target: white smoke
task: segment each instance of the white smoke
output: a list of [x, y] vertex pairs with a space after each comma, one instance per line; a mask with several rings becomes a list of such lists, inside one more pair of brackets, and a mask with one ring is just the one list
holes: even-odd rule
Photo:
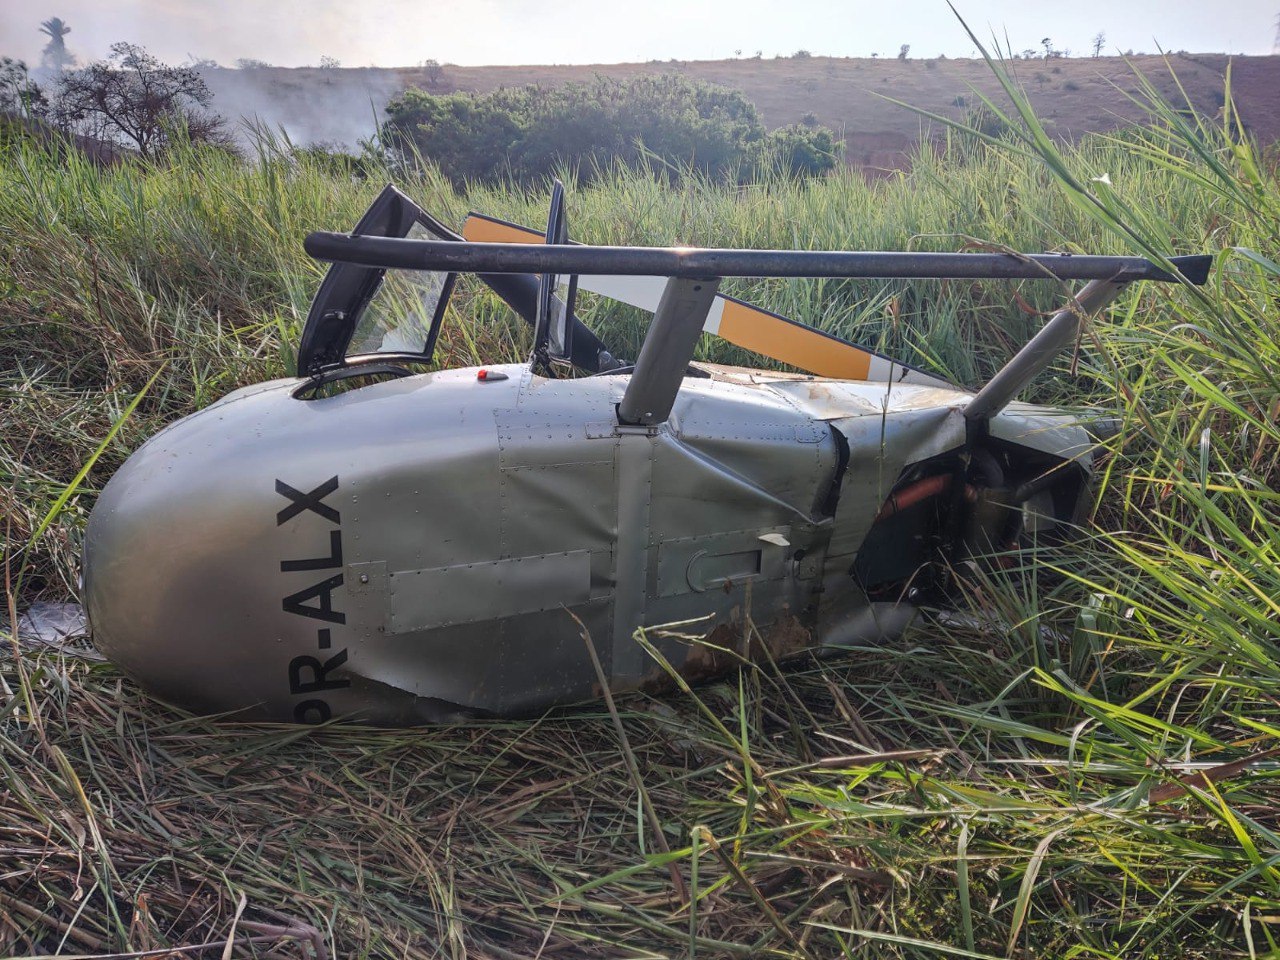
[[213, 94], [212, 110], [234, 122], [233, 131], [242, 143], [250, 142], [255, 127], [284, 132], [295, 145], [330, 144], [352, 149], [375, 133], [383, 118], [386, 103], [401, 92], [402, 85], [393, 71], [370, 69], [295, 69], [273, 68], [236, 69], [203, 67], [198, 70]]

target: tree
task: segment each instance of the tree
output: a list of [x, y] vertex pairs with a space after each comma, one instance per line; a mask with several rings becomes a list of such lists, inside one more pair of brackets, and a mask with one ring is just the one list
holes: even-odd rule
[[910, 44], [902, 44], [897, 57], [900, 61], [904, 61], [907, 59], [910, 48]]
[[1053, 46], [1047, 37], [1042, 41], [1045, 49], [1045, 59], [1057, 59], [1070, 56], [1070, 48], [1060, 49]]
[[429, 59], [423, 62], [422, 66], [428, 86], [434, 88], [439, 86], [444, 77], [444, 71], [442, 66], [436, 59]]
[[337, 69], [342, 65], [339, 59], [329, 55], [321, 55], [319, 62], [319, 68], [327, 70]]
[[656, 170], [673, 177], [686, 168], [726, 178], [748, 174], [775, 155], [795, 173], [829, 170], [839, 152], [833, 133], [821, 127], [803, 127], [775, 141], [767, 158], [767, 133], [756, 109], [740, 92], [669, 74], [621, 79], [598, 76], [588, 83], [574, 83], [551, 89], [535, 86], [499, 89], [485, 94], [435, 94], [413, 88], [390, 102], [380, 138], [399, 158], [412, 163], [418, 154], [436, 163], [455, 183], [512, 179], [528, 184], [566, 167], [574, 167], [584, 182], [615, 163]]
[[223, 119], [206, 111], [213, 97], [201, 76], [191, 68], [167, 66], [138, 45], [127, 43], [113, 43], [108, 59], [62, 75], [51, 112], [56, 123], [65, 129], [132, 146], [145, 158], [152, 158], [165, 149], [177, 134], [195, 142], [228, 146], [230, 142]]
[[45, 34], [50, 38], [42, 53], [42, 66], [56, 75], [75, 65], [75, 57], [67, 50], [64, 38], [71, 30], [61, 18], [54, 17], [42, 22], [38, 31]]
[[29, 118], [43, 118], [47, 108], [47, 102], [43, 92], [37, 84], [31, 80], [25, 62], [7, 57], [0, 57], [0, 114], [6, 114]]
[[1092, 40], [1092, 57], [1098, 58], [1105, 43], [1105, 32], [1099, 31]]

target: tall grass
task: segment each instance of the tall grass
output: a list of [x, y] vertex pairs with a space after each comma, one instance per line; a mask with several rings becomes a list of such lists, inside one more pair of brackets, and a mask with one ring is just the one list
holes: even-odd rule
[[[126, 165], [105, 171], [74, 154], [61, 158], [21, 140], [0, 157], [0, 222], [7, 318], [0, 330], [0, 386], [7, 410], [0, 487], [15, 489], [12, 542], [23, 544], [43, 501], [70, 476], [132, 395], [169, 359], [155, 390], [103, 461], [96, 482], [158, 426], [243, 384], [289, 372], [308, 302], [323, 272], [300, 248], [310, 229], [348, 230], [391, 173], [373, 168], [363, 180], [340, 175], [323, 159], [264, 139], [257, 162], [247, 164], [218, 151], [182, 148], [163, 166]], [[957, 137], [940, 151], [923, 150], [909, 175], [871, 184], [852, 171], [821, 180], [779, 180], [737, 189], [691, 175], [679, 191], [624, 167], [569, 193], [573, 234], [589, 242], [835, 249], [961, 249], [977, 240], [1018, 249], [1117, 251], [1120, 245], [1051, 186], [1035, 160], [982, 150]], [[1014, 301], [1006, 284], [738, 281], [727, 289], [779, 311], [940, 371], [962, 383], [977, 384], [1022, 344], [1064, 292], [1029, 283]], [[1075, 165], [1135, 180], [1178, 219], [1185, 249], [1200, 249], [1213, 198], [1185, 179], [1125, 149], [1094, 139], [1072, 151]], [[527, 336], [491, 298], [461, 302], [444, 333], [440, 361], [452, 365], [523, 357]], [[419, 203], [457, 225], [468, 208], [535, 225], [545, 220], [546, 192], [476, 187], [463, 197], [428, 169], [400, 182]], [[635, 357], [644, 331], [634, 311], [605, 312], [599, 305], [588, 317], [619, 355]], [[31, 583], [66, 592], [75, 560], [75, 543], [39, 545], [58, 554]], [[751, 358], [708, 339], [701, 351], [709, 358], [748, 362]], [[1039, 388], [1040, 400], [1078, 394], [1079, 385], [1048, 382]]]
[[[1219, 264], [1204, 291], [1146, 285], [1129, 292], [1035, 390], [1037, 400], [1093, 405], [1121, 418], [1091, 523], [1070, 552], [1023, 556], [999, 577], [971, 584], [977, 618], [927, 624], [902, 643], [786, 670], [747, 667], [721, 684], [621, 705], [626, 752], [608, 712], [596, 707], [523, 724], [486, 723], [413, 732], [228, 727], [181, 716], [148, 700], [108, 667], [66, 652], [23, 652], [34, 715], [6, 692], [0, 708], [0, 946], [11, 952], [136, 950], [235, 939], [239, 953], [294, 941], [357, 956], [991, 956], [1134, 957], [1275, 955], [1280, 901], [1280, 666], [1280, 558], [1278, 177], [1231, 114], [1198, 120], [1147, 91], [1148, 126], [1067, 146], [1048, 140], [1011, 86], [1013, 139], [988, 145], [960, 129], [898, 179], [870, 184], [853, 174], [732, 189], [694, 178], [675, 191], [622, 171], [570, 192], [570, 226], [585, 241], [863, 249], [962, 249], [969, 244], [1156, 255], [1215, 251]], [[164, 167], [94, 168], [22, 146], [0, 160], [0, 234], [5, 302], [0, 488], [6, 497], [8, 550], [31, 564], [23, 599], [71, 595], [83, 511], [112, 466], [154, 428], [242, 383], [285, 373], [318, 271], [300, 252], [306, 230], [347, 228], [380, 187], [266, 145], [257, 164], [186, 150]], [[735, 293], [976, 384], [1024, 341], [1062, 291], [998, 284], [741, 283]], [[542, 194], [478, 187], [461, 196], [431, 174], [401, 186], [454, 223], [468, 207], [535, 225], [545, 214]], [[527, 335], [479, 300], [444, 345], [446, 363], [519, 357]], [[158, 370], [157, 380], [89, 476], [85, 492], [28, 548], [29, 536], [129, 401]], [[591, 320], [624, 353], [638, 342], [635, 317], [597, 313]], [[8, 659], [0, 674], [14, 690], [18, 664]]]

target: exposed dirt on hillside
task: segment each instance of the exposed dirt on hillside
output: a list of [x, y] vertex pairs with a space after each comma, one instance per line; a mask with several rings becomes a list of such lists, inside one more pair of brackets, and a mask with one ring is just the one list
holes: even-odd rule
[[[810, 57], [604, 65], [443, 67], [437, 76], [421, 68], [211, 70], [206, 73], [218, 110], [229, 115], [256, 114], [271, 124], [282, 124], [297, 142], [328, 141], [350, 144], [370, 133], [387, 99], [409, 85], [436, 91], [483, 91], [531, 83], [551, 86], [601, 75], [617, 77], [673, 72], [739, 89], [758, 106], [769, 128], [795, 123], [809, 115], [845, 136], [848, 161], [872, 173], [900, 167], [930, 121], [890, 99], [950, 118], [961, 119], [983, 94], [1003, 103], [998, 83], [984, 61], [969, 59], [907, 60]], [[1138, 118], [1141, 110], [1126, 97], [1140, 89], [1133, 69], [1140, 70], [1165, 97], [1181, 99], [1171, 68], [1194, 106], [1209, 118], [1219, 115], [1229, 61], [1232, 69], [1232, 88], [1240, 113], [1254, 134], [1265, 143], [1280, 139], [1280, 57], [1228, 57], [1180, 53], [1168, 57], [1040, 59], [1014, 61], [1013, 67], [1050, 132], [1065, 137], [1114, 128]]]

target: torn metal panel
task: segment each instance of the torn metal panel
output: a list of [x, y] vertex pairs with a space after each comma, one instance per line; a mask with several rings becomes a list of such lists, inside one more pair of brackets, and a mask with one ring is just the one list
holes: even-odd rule
[[1063, 459], [1081, 461], [1087, 466], [1098, 446], [1087, 428], [1088, 422], [1077, 413], [1047, 411], [1041, 407], [1016, 402], [1008, 405], [1001, 415], [992, 421], [989, 430], [991, 436]]
[[927, 459], [963, 445], [965, 439], [963, 418], [959, 407], [940, 407], [917, 414], [897, 413], [880, 417], [862, 416], [832, 421], [832, 426], [844, 436], [850, 448], [849, 462], [843, 480], [828, 554], [833, 557], [844, 557], [855, 553], [906, 465]]

